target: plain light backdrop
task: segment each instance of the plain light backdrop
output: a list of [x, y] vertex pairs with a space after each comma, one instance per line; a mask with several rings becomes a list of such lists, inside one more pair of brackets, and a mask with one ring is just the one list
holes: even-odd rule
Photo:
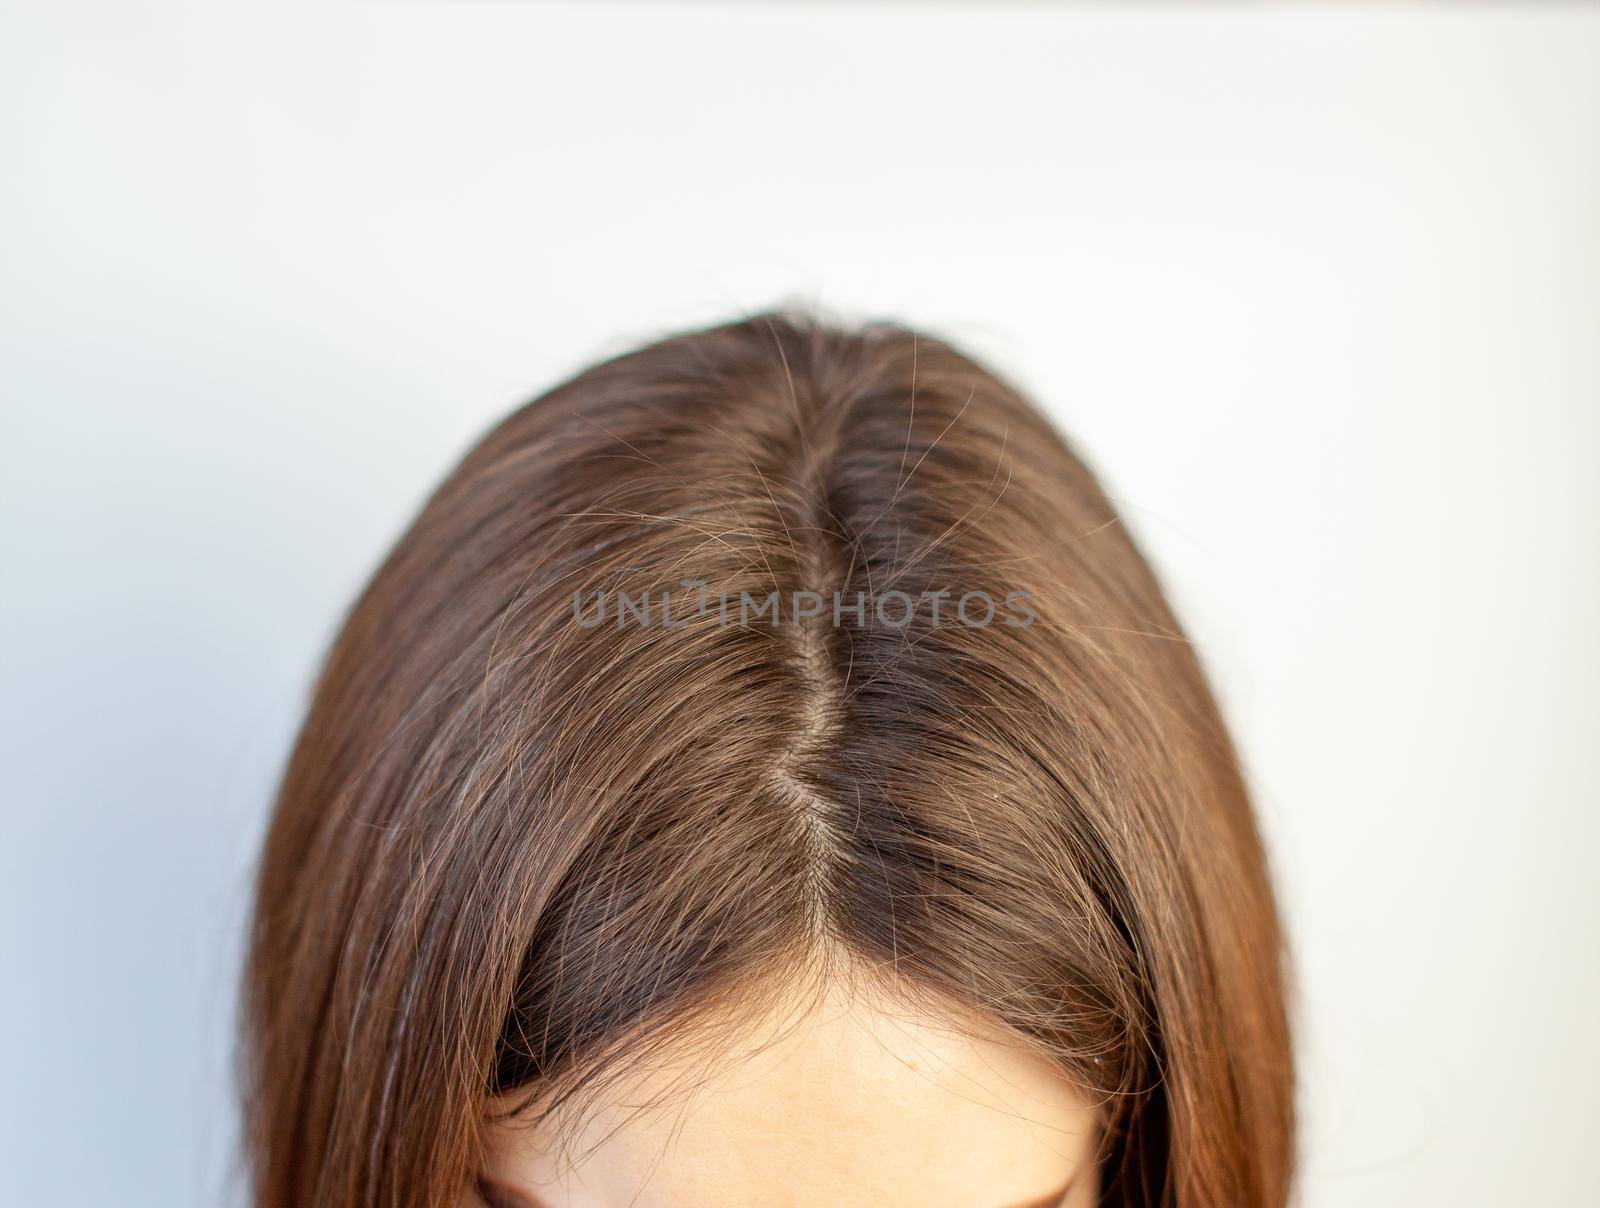
[[41, 3], [10, 3], [0, 19], [0, 770], [4, 982], [0, 994], [0, 1201], [202, 1208], [236, 1199], [231, 1008], [250, 871], [270, 792], [320, 654], [353, 594], [431, 487], [490, 421], [587, 363], [667, 331], [786, 301], [924, 325], [976, 351], [1039, 398], [1098, 469], [1164, 577], [1214, 676], [1255, 784], [1297, 956], [1305, 1128], [1299, 1202], [1316, 1208], [1592, 1203], [1600, 1059], [1593, 1031], [1600, 940], [1593, 880], [1600, 597], [1600, 9], [1552, 6], [1120, 7], [985, 4], [194, 6]]

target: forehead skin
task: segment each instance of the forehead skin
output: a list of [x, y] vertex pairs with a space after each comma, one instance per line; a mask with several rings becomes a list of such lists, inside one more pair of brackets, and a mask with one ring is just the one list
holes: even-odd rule
[[876, 997], [831, 989], [801, 1010], [778, 1008], [718, 1040], [727, 1059], [709, 1060], [703, 1050], [658, 1058], [650, 1070], [630, 1070], [605, 1088], [561, 1147], [539, 1129], [514, 1121], [494, 1124], [484, 1170], [490, 1208], [938, 1208], [1086, 1208], [1095, 1203], [1096, 1109], [1057, 1069], [1017, 1048], [998, 1027], [929, 1014]]

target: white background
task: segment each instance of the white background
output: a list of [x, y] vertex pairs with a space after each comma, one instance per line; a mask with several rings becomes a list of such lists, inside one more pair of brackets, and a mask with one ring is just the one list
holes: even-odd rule
[[248, 876], [269, 792], [320, 651], [353, 593], [434, 482], [490, 420], [595, 358], [671, 329], [787, 300], [930, 326], [985, 356], [1036, 395], [1089, 455], [1155, 560], [1211, 666], [1256, 784], [1298, 956], [1305, 1120], [1300, 1202], [1314, 1206], [1591, 1204], [1597, 1104], [1595, 838], [1600, 515], [1600, 10], [1541, 6], [1288, 8], [723, 5], [170, 8], [9, 3], [0, 28], [0, 403], [0, 769], [3, 773], [0, 1198], [11, 1204], [211, 1206], [235, 1194], [230, 1015]]

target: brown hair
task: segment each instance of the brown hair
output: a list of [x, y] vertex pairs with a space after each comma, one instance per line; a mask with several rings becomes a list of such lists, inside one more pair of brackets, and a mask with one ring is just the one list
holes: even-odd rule
[[489, 1095], [530, 1086], [564, 1103], [630, 1053], [752, 988], [836, 959], [997, 1018], [1107, 1098], [1102, 1203], [1263, 1208], [1285, 1204], [1292, 1157], [1291, 1066], [1275, 908], [1244, 784], [1203, 675], [1147, 566], [1089, 472], [1018, 392], [944, 343], [886, 324], [855, 331], [771, 314], [677, 337], [598, 365], [506, 418], [449, 475], [370, 581], [333, 646], [284, 777], [264, 854], [245, 991], [246, 1113], [256, 1201], [263, 1208], [347, 1208], [450, 1203], [472, 1176]]

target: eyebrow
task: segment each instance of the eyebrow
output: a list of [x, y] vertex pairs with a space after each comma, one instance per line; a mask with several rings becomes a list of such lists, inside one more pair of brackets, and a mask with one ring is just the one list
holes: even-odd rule
[[1061, 1187], [1037, 1199], [1018, 1204], [1008, 1205], [1004, 1208], [1059, 1208], [1065, 1199], [1072, 1191], [1077, 1182], [1077, 1176], [1075, 1175]]
[[[519, 1188], [480, 1174], [475, 1180], [480, 1197], [495, 1203], [497, 1208], [499, 1204], [513, 1205], [517, 1208], [544, 1208], [544, 1201], [533, 1197]], [[1035, 1205], [1021, 1205], [1016, 1208], [1043, 1208]]]

